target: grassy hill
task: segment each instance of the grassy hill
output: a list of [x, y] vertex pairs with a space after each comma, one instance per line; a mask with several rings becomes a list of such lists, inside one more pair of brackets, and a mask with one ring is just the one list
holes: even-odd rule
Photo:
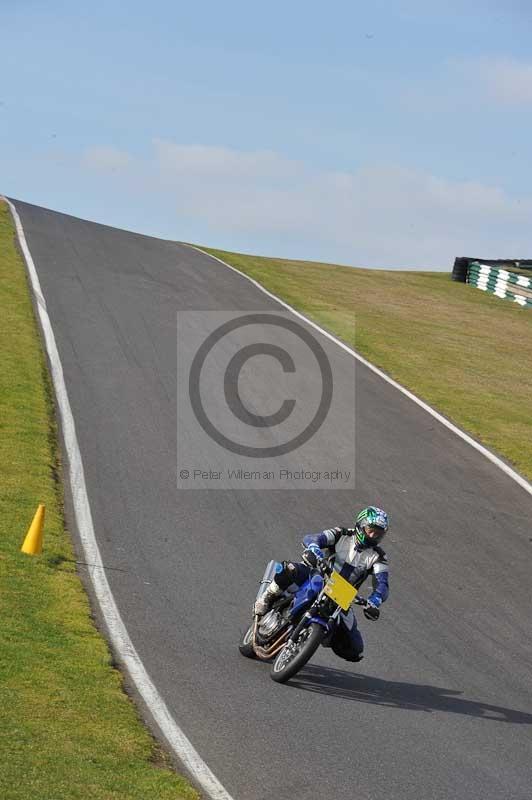
[[532, 310], [487, 294], [471, 286], [451, 281], [449, 273], [372, 270], [309, 262], [258, 257], [205, 248], [208, 252], [240, 270], [339, 337], [404, 386], [415, 393], [488, 447], [498, 452], [526, 477], [532, 480]]

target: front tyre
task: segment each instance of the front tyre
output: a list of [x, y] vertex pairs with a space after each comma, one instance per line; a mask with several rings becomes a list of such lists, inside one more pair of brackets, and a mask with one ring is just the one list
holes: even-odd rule
[[316, 651], [325, 636], [326, 631], [319, 623], [312, 623], [302, 630], [296, 642], [289, 641], [277, 656], [273, 664], [271, 672], [271, 677], [275, 682], [284, 683], [292, 677], [303, 667]]
[[239, 650], [242, 655], [248, 658], [257, 658], [253, 647], [253, 643], [254, 623], [252, 623], [247, 630], [243, 635], [240, 640], [239, 645]]

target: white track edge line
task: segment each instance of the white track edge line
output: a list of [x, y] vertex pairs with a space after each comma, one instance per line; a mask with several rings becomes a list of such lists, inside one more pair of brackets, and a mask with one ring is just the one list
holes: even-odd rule
[[347, 345], [323, 328], [264, 287], [257, 281], [219, 258], [196, 246], [188, 244], [186, 246], [210, 257], [245, 278], [263, 292], [339, 346], [372, 371], [423, 409], [494, 464], [532, 496], [532, 485], [523, 476], [506, 464], [497, 456], [451, 422], [445, 417], [410, 391], [404, 387]]
[[55, 338], [37, 273], [17, 210], [8, 198], [4, 198], [9, 207], [15, 224], [20, 246], [25, 258], [38, 310], [52, 372], [52, 377], [61, 418], [65, 447], [68, 455], [70, 483], [76, 521], [86, 560], [92, 566], [89, 570], [91, 581], [114, 648], [170, 746], [185, 768], [212, 800], [233, 800], [200, 756], [172, 716], [162, 697], [151, 680], [129, 636], [114, 599], [107, 579], [95, 535], [75, 427]]

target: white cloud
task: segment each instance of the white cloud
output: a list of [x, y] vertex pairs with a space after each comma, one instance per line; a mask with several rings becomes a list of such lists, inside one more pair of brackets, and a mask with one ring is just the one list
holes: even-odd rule
[[479, 183], [452, 181], [420, 171], [392, 165], [367, 165], [353, 172], [319, 170], [271, 151], [241, 151], [230, 148], [180, 144], [156, 139], [151, 158], [137, 162], [110, 148], [93, 148], [99, 157], [85, 158], [83, 163], [113, 170], [118, 163], [126, 170], [128, 181], [136, 181], [154, 205], [170, 205], [175, 211], [175, 238], [187, 238], [187, 226], [193, 223], [194, 229], [203, 231], [203, 243], [249, 249], [249, 242], [260, 242], [258, 249], [293, 257], [325, 258], [360, 265], [448, 268], [456, 255], [515, 256], [527, 257], [532, 249], [530, 234], [532, 218], [532, 198], [513, 198], [499, 188]]
[[455, 63], [459, 71], [469, 84], [481, 88], [490, 101], [503, 106], [525, 107], [532, 106], [532, 62], [517, 61], [514, 59], [497, 57], [495, 58], [484, 58]]
[[215, 178], [219, 176], [225, 179], [250, 179], [280, 177], [297, 168], [297, 162], [291, 161], [272, 151], [265, 150], [244, 152], [225, 147], [197, 145], [182, 145], [167, 140], [155, 139], [153, 143], [157, 160], [162, 167], [175, 173]]
[[443, 62], [431, 72], [420, 75], [407, 84], [399, 84], [397, 91], [397, 97], [403, 112], [415, 113], [422, 112], [440, 116], [452, 113], [472, 116], [479, 112], [522, 110], [530, 110], [532, 106], [532, 63], [498, 56], [494, 57], [451, 59]]
[[105, 172], [123, 170], [129, 166], [131, 162], [131, 158], [128, 153], [113, 147], [105, 146], [88, 148], [83, 155], [83, 164], [87, 167]]
[[497, 103], [510, 106], [532, 106], [532, 63], [522, 63], [513, 59], [483, 59], [478, 65], [479, 75], [490, 97]]

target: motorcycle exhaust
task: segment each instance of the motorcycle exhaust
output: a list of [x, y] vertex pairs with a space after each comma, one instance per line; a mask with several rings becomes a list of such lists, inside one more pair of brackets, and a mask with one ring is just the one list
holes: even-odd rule
[[[253, 632], [253, 648], [257, 656], [264, 660], [268, 660], [278, 653], [282, 648], [286, 640], [287, 630], [283, 631], [279, 637], [267, 648], [263, 648], [256, 643], [257, 630], [258, 626], [258, 618], [255, 616]], [[277, 563], [274, 559], [268, 562], [260, 583], [255, 602], [263, 595], [274, 578]]]
[[254, 623], [253, 638], [253, 649], [258, 657], [263, 660], [269, 660], [278, 654], [285, 644], [287, 639], [288, 631], [284, 630], [281, 634], [269, 647], [265, 648], [256, 643], [256, 639], [258, 623], [257, 618]]

